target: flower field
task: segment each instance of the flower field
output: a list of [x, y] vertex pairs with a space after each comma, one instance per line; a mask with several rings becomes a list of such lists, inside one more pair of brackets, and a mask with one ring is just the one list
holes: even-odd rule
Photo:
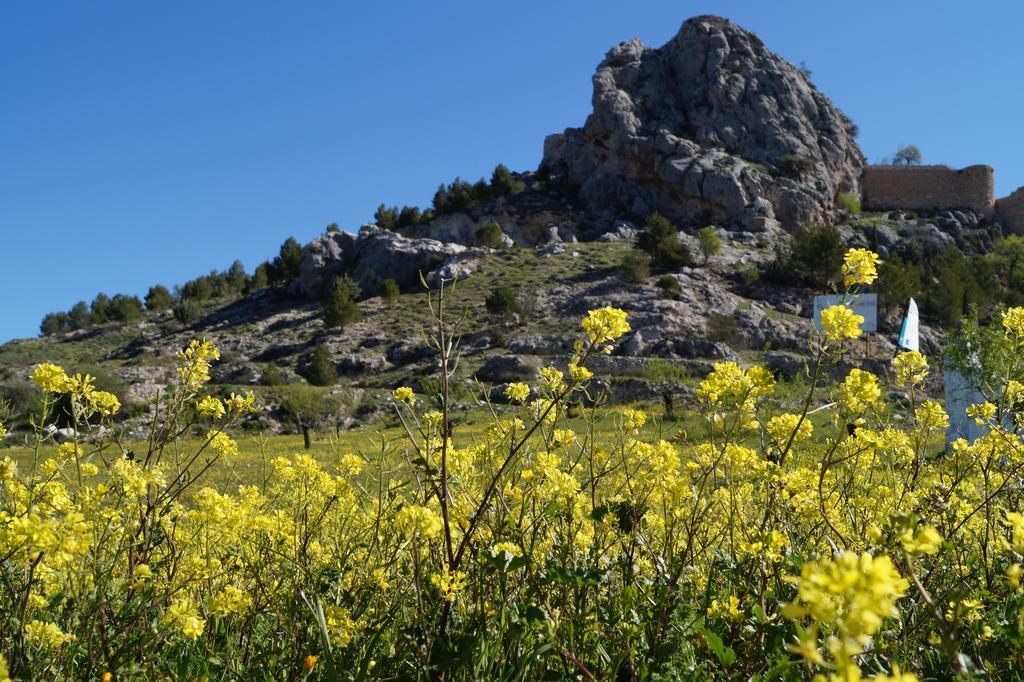
[[[949, 420], [941, 405], [921, 395], [930, 363], [916, 351], [896, 356], [889, 380], [855, 368], [832, 385], [827, 378], [864, 322], [844, 304], [823, 311], [822, 330], [813, 336], [806, 395], [792, 413], [768, 409], [776, 379], [762, 367], [720, 362], [698, 387], [701, 423], [670, 441], [652, 437], [645, 411], [620, 409], [613, 429], [596, 429], [589, 359], [610, 351], [630, 329], [626, 312], [610, 308], [589, 311], [568, 365], [543, 369], [535, 383], [508, 384], [502, 404], [489, 404], [490, 424], [465, 440], [453, 432], [447, 382], [457, 362], [458, 326], [442, 323], [451, 292], [443, 288], [430, 297], [441, 388], [437, 397], [396, 388], [392, 402], [404, 439], [327, 465], [308, 455], [274, 456], [266, 480], [234, 482], [223, 472], [242, 456], [232, 426], [259, 407], [250, 394], [215, 399], [204, 390], [219, 351], [208, 341], [194, 341], [178, 355], [178, 385], [155, 400], [150, 440], [129, 447], [116, 436], [117, 399], [82, 376], [45, 363], [31, 374], [43, 397], [33, 456], [0, 460], [0, 679], [222, 679], [669, 680], [682, 679], [831, 680], [1018, 679], [1023, 666], [1024, 620], [1021, 408], [1024, 403], [1024, 308], [1010, 308], [999, 321], [1009, 352], [997, 401], [974, 405], [969, 413], [989, 431], [972, 444], [959, 440], [945, 453], [939, 446]], [[51, 445], [43, 429], [59, 410], [70, 415], [77, 433], [107, 425], [107, 439]], [[877, 255], [853, 249], [843, 269], [848, 295], [875, 281]], [[198, 423], [207, 435], [197, 442], [185, 438]]]

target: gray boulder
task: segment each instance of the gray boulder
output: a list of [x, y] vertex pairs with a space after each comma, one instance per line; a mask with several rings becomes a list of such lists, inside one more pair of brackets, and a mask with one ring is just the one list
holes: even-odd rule
[[433, 285], [441, 278], [461, 279], [472, 273], [479, 250], [455, 243], [447, 243], [427, 238], [412, 238], [370, 224], [362, 226], [357, 237], [346, 233], [328, 233], [315, 239], [304, 247], [297, 286], [301, 294], [309, 298], [320, 297], [336, 277], [344, 273], [352, 278], [364, 293], [374, 294], [384, 279], [394, 279], [402, 290], [409, 290], [420, 286], [420, 273]]

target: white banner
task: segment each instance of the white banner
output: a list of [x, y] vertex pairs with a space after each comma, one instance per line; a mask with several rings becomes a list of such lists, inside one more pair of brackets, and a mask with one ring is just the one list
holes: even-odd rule
[[897, 343], [898, 347], [905, 350], [916, 351], [920, 351], [919, 338], [919, 314], [917, 305], [914, 299], [910, 298]]
[[[846, 305], [865, 319], [860, 328], [865, 332], [877, 332], [877, 293], [851, 295]], [[816, 329], [821, 330], [821, 310], [843, 303], [845, 297], [838, 295], [822, 295], [814, 297], [814, 324]]]

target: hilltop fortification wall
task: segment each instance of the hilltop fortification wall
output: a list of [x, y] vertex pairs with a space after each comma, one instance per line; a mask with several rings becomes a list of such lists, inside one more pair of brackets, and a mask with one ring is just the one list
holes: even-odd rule
[[[991, 216], [995, 208], [993, 168], [986, 165], [974, 165], [958, 170], [943, 166], [914, 166], [870, 165], [865, 167], [862, 180], [863, 206], [869, 210], [904, 209], [925, 211], [951, 209], [968, 209], [979, 215]], [[1020, 197], [1020, 203], [1024, 204], [1024, 197]]]
[[1002, 224], [1010, 231], [1014, 233], [1024, 235], [1024, 187], [1021, 187], [1006, 197], [998, 200], [996, 203], [996, 214]]

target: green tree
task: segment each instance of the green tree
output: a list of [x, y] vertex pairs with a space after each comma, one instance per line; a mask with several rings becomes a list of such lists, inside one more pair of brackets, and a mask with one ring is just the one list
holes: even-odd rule
[[78, 301], [71, 309], [68, 313], [68, 322], [70, 329], [75, 330], [82, 329], [88, 327], [91, 322], [91, 318], [88, 304], [83, 301]]
[[243, 264], [239, 260], [235, 260], [230, 267], [224, 274], [224, 281], [227, 294], [234, 296], [242, 292], [246, 284], [248, 278]]
[[707, 226], [698, 231], [699, 247], [703, 257], [703, 265], [706, 265], [711, 257], [718, 254], [722, 248], [722, 243], [715, 229], [711, 226]]
[[525, 183], [516, 179], [505, 164], [498, 164], [495, 168], [492, 174], [490, 186], [493, 192], [497, 196], [508, 196], [518, 194], [525, 190]]
[[380, 294], [390, 308], [397, 302], [400, 295], [400, 289], [397, 283], [394, 279], [388, 278], [381, 283]]
[[922, 154], [919, 148], [915, 145], [901, 145], [893, 155], [893, 163], [896, 165], [919, 165], [922, 161]]
[[923, 286], [921, 270], [917, 265], [911, 262], [906, 262], [898, 255], [894, 255], [878, 265], [878, 285], [879, 305], [885, 315], [893, 311], [900, 311], [911, 297], [919, 297]]
[[109, 315], [110, 319], [124, 323], [134, 322], [140, 318], [143, 310], [143, 304], [137, 296], [133, 296], [118, 294], [112, 298], [110, 306]]
[[324, 394], [322, 390], [299, 386], [294, 386], [287, 389], [280, 403], [280, 407], [285, 416], [296, 424], [303, 434], [305, 449], [310, 449], [311, 445], [310, 430], [320, 428], [332, 420], [336, 420], [341, 410], [341, 402], [338, 397]]
[[332, 222], [326, 226], [326, 233], [330, 234], [342, 232], [337, 222]]
[[180, 293], [180, 298], [203, 302], [207, 301], [213, 297], [215, 293], [215, 289], [214, 282], [210, 276], [202, 276], [187, 282], [181, 286]]
[[361, 312], [356, 302], [359, 293], [359, 289], [352, 280], [347, 277], [339, 277], [333, 284], [327, 295], [323, 309], [323, 318], [325, 325], [329, 328], [337, 328], [343, 330], [346, 325], [359, 321], [361, 317]]
[[247, 284], [247, 291], [253, 291], [265, 288], [270, 284], [270, 274], [271, 266], [269, 262], [264, 262], [257, 266], [252, 276]]
[[620, 271], [621, 275], [625, 281], [636, 284], [640, 284], [646, 281], [650, 277], [651, 271], [651, 257], [645, 252], [638, 249], [631, 249], [624, 254], [620, 266]]
[[993, 255], [1001, 271], [1007, 287], [1017, 290], [1024, 289], [1024, 238], [1015, 234], [998, 239], [994, 244]]
[[498, 224], [493, 222], [488, 222], [479, 228], [475, 234], [475, 241], [477, 246], [497, 248], [502, 245], [504, 234]]
[[90, 306], [90, 315], [92, 324], [99, 324], [107, 321], [109, 317], [110, 298], [106, 294], [101, 292], [93, 300]]
[[62, 333], [68, 330], [68, 323], [67, 314], [63, 312], [53, 312], [45, 315], [40, 324], [40, 331], [42, 335], [47, 336], [54, 334]]
[[812, 228], [802, 228], [793, 233], [789, 241], [790, 247], [788, 266], [796, 277], [806, 285], [821, 289], [837, 279], [840, 275], [846, 247], [839, 230], [832, 225]]
[[491, 313], [503, 317], [510, 317], [514, 314], [520, 312], [520, 307], [515, 293], [512, 289], [502, 286], [497, 286], [491, 293], [485, 301], [485, 308]]
[[316, 386], [324, 386], [333, 385], [337, 380], [337, 369], [332, 357], [329, 347], [325, 345], [318, 345], [315, 350], [306, 371], [306, 378], [309, 383]]
[[651, 262], [655, 269], [662, 270], [676, 270], [681, 267], [693, 264], [693, 260], [688, 248], [680, 241], [676, 227], [665, 217], [657, 213], [652, 213], [647, 216], [644, 231], [637, 237], [637, 248], [647, 253], [651, 258]]
[[280, 248], [279, 255], [274, 259], [273, 266], [273, 275], [272, 280], [276, 283], [286, 283], [298, 277], [300, 273], [302, 256], [302, 247], [295, 238], [289, 237]]
[[147, 310], [152, 311], [158, 311], [168, 309], [173, 303], [173, 298], [169, 290], [163, 284], [150, 287], [145, 297], [145, 305]]
[[423, 217], [418, 207], [403, 206], [398, 216], [397, 225], [399, 228], [415, 226], [421, 224], [423, 221]]
[[396, 224], [398, 217], [398, 211], [397, 207], [388, 207], [382, 202], [377, 208], [374, 214], [374, 221], [377, 226], [387, 230], [395, 230]]

